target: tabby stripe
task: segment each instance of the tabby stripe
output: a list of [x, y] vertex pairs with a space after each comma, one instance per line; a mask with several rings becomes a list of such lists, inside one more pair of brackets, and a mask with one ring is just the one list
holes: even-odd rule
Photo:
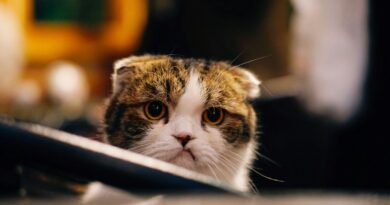
[[168, 80], [165, 81], [166, 94], [167, 102], [170, 102], [170, 96], [171, 90], [170, 81]]
[[211, 94], [209, 93], [207, 93], [207, 97], [205, 103], [204, 103], [207, 107], [209, 105], [211, 98]]
[[148, 83], [146, 84], [145, 85], [145, 89], [149, 91], [151, 94], [156, 95], [158, 94], [158, 91], [156, 87]]
[[177, 62], [175, 60], [171, 60], [170, 62], [172, 71], [176, 74], [180, 73], [179, 72], [179, 70], [177, 66]]
[[115, 132], [116, 131], [120, 130], [121, 122], [120, 122], [123, 116], [127, 109], [127, 107], [125, 104], [121, 103], [118, 102], [119, 94], [112, 99], [110, 104], [107, 110], [106, 115], [105, 117], [107, 121], [106, 124], [111, 126], [107, 126], [106, 129], [107, 133], [111, 134]]
[[240, 121], [241, 121], [241, 125], [237, 127], [232, 126], [228, 124], [221, 128], [225, 136], [226, 141], [232, 144], [237, 145], [248, 142], [250, 139], [250, 130], [249, 126], [248, 121], [246, 121], [244, 117], [240, 115], [235, 114], [231, 114], [232, 119], [233, 118], [235, 118]]
[[205, 61], [203, 69], [205, 70], [205, 74], [206, 73], [209, 71], [211, 63], [210, 61]]
[[112, 114], [115, 113], [116, 108], [118, 101], [118, 95], [114, 95], [116, 96], [113, 96], [106, 110], [105, 115], [105, 120], [106, 128], [105, 128], [107, 133], [112, 133], [113, 130], [112, 129], [109, 125], [111, 125], [113, 120], [115, 119], [111, 119], [116, 116]]

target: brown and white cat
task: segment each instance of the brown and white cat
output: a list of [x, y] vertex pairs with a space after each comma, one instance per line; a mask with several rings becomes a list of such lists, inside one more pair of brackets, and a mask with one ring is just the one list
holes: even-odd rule
[[187, 168], [215, 178], [242, 190], [247, 190], [249, 186], [249, 170], [255, 157], [256, 141], [256, 115], [249, 101], [259, 96], [260, 92], [259, 86], [261, 82], [251, 73], [241, 68], [223, 62], [176, 58], [164, 55], [145, 55], [125, 58], [118, 61], [114, 64], [113, 83], [113, 92], [105, 114], [105, 140], [110, 144]]

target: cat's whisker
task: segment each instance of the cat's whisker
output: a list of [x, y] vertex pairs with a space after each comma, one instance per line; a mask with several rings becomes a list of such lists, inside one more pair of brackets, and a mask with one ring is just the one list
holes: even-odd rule
[[[258, 156], [270, 161], [271, 163], [275, 163], [274, 164], [279, 166], [278, 163], [275, 162], [269, 158], [264, 155], [260, 154], [257, 150], [254, 150], [255, 154], [258, 155]], [[237, 153], [233, 151], [229, 150], [226, 150], [230, 153], [236, 156], [234, 156], [234, 157], [236, 161], [240, 161], [243, 160], [241, 156]]]
[[[222, 158], [222, 155], [219, 156], [221, 156], [220, 161], [221, 159], [221, 165], [226, 168], [227, 171], [231, 174], [236, 172], [234, 167], [231, 167], [235, 164], [227, 162], [228, 159], [226, 159]], [[248, 185], [251, 191], [256, 194], [258, 193], [258, 190], [256, 186], [250, 178], [248, 180]]]
[[231, 166], [234, 164], [231, 164], [230, 160], [227, 158], [222, 154], [221, 155], [220, 153], [219, 158], [221, 161], [222, 162], [226, 163], [226, 165], [230, 167], [230, 168], [233, 172], [237, 169]]
[[[233, 176], [235, 172], [224, 163], [218, 155], [217, 156], [216, 160], [214, 157], [208, 159], [213, 163], [209, 163], [214, 166], [217, 170], [222, 176], [225, 180], [225, 181], [229, 181], [231, 180], [231, 176]], [[225, 166], [226, 170], [221, 169]], [[224, 166], [221, 168], [219, 166], [219, 165]], [[219, 161], [216, 161], [217, 160]]]
[[149, 139], [144, 139], [144, 140], [136, 142], [135, 145], [148, 144], [149, 144], [153, 141]]
[[[220, 164], [224, 167], [226, 168], [226, 172], [230, 175], [234, 175], [235, 171], [236, 172], [234, 168], [231, 167], [230, 163], [226, 162], [220, 158], [220, 163], [218, 164]], [[227, 179], [229, 179], [228, 177]]]
[[211, 170], [210, 171], [213, 175], [216, 180], [220, 181], [220, 180], [217, 176], [213, 169], [210, 165], [211, 164], [206, 163], [207, 167]]
[[172, 156], [167, 156], [165, 152], [159, 152], [161, 153], [157, 153], [154, 155], [152, 156], [157, 159], [166, 161], [167, 160], [172, 159]]
[[237, 172], [237, 167], [235, 167], [235, 162], [239, 162], [237, 161], [232, 161], [237, 159], [230, 159], [231, 156], [225, 156], [225, 155], [221, 153], [219, 156], [219, 158], [225, 165], [230, 167], [231, 172]]
[[234, 164], [235, 163], [239, 163], [240, 161], [234, 158], [232, 158], [228, 160], [230, 164], [231, 163]]
[[[171, 151], [173, 149], [169, 148], [164, 149], [160, 149], [159, 150], [160, 146], [154, 146], [154, 148], [152, 148], [149, 150], [144, 152], [144, 154], [149, 155], [147, 156], [152, 156], [152, 158], [155, 154], [163, 152]], [[163, 146], [162, 144], [161, 146]], [[150, 151], [151, 150], [153, 151]]]
[[257, 151], [255, 151], [255, 154], [261, 158], [262, 158], [269, 161], [270, 162], [275, 165], [281, 167], [281, 165], [275, 161]]
[[250, 188], [253, 193], [258, 194], [259, 192], [254, 182], [252, 181], [254, 180], [249, 179], [248, 181]]
[[229, 177], [227, 177], [223, 171], [221, 171], [219, 167], [216, 163], [217, 162], [212, 162], [214, 163], [210, 163], [210, 165], [215, 167], [216, 169], [222, 176], [225, 180], [224, 181], [229, 179]]
[[[285, 181], [277, 179], [276, 179], [265, 175], [259, 172], [259, 171], [252, 167], [247, 167], [255, 173], [259, 175], [264, 178], [268, 179], [269, 180], [283, 183]], [[237, 160], [235, 161], [239, 162], [240, 158], [234, 158], [233, 156], [232, 160]], [[233, 152], [229, 150], [227, 150], [231, 153], [236, 153], [234, 152]]]
[[242, 51], [231, 61], [230, 62], [231, 66], [243, 53], [247, 50], [245, 49]]
[[152, 152], [159, 152], [160, 150], [161, 149], [157, 149], [155, 148], [160, 148], [154, 144], [149, 144], [149, 146], [145, 146], [149, 149], [145, 149], [145, 150], [141, 148], [143, 154], [145, 154], [149, 156], [152, 154], [154, 153]]
[[249, 169], [253, 171], [253, 172], [266, 179], [277, 182], [282, 183], [283, 183], [286, 181], [278, 179], [267, 176], [263, 174], [259, 171], [252, 167], [249, 167]]
[[229, 156], [236, 160], [238, 161], [242, 161], [243, 159], [243, 157], [237, 153], [233, 151], [227, 149], [226, 151], [227, 151], [235, 156]]
[[236, 68], [256, 61], [262, 60], [271, 56], [272, 55], [267, 55], [265, 56], [264, 56], [250, 60], [242, 63], [238, 65], [235, 65], [229, 68], [230, 69]]
[[147, 141], [146, 142], [137, 144], [137, 145], [130, 147], [130, 148], [129, 150], [134, 152], [138, 152], [143, 150], [143, 149], [151, 146], [151, 143]]
[[150, 142], [146, 141], [145, 142], [134, 144], [136, 145], [129, 147], [132, 148], [136, 148], [145, 146], [149, 146], [150, 144]]
[[262, 87], [268, 94], [268, 95], [272, 97], [275, 96], [267, 86], [266, 86], [262, 83], [261, 82], [260, 87]]
[[261, 131], [256, 131], [255, 135], [256, 133], [256, 135], [260, 135], [264, 133]]
[[[223, 165], [227, 170], [225, 171], [227, 171], [229, 175], [234, 175], [235, 171], [235, 168], [230, 164], [229, 160], [226, 159], [226, 162], [225, 160], [221, 154], [215, 155], [218, 156], [216, 157], [218, 158], [213, 160], [216, 165], [217, 163]], [[224, 173], [224, 171], [221, 171], [221, 173]], [[229, 177], [225, 178], [228, 179], [229, 179]], [[218, 161], [218, 162], [216, 161], [217, 159]]]
[[[230, 172], [235, 172], [234, 169], [235, 168], [230, 167], [234, 164], [230, 164], [227, 159], [222, 154], [218, 156], [222, 157], [220, 158], [221, 162], [221, 165], [225, 167]], [[251, 190], [251, 191], [257, 194], [258, 192], [257, 188], [251, 179], [250, 178], [248, 182]]]

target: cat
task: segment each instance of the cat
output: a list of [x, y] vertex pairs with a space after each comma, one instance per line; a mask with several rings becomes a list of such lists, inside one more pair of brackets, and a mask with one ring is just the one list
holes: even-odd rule
[[249, 180], [249, 173], [254, 159], [257, 146], [256, 125], [256, 114], [250, 102], [260, 95], [260, 82], [254, 74], [242, 68], [220, 61], [208, 61], [200, 59], [186, 59], [163, 55], [144, 55], [142, 56], [133, 56], [118, 60], [114, 65], [114, 72], [112, 76], [113, 86], [113, 91], [108, 103], [104, 118], [104, 137], [106, 142], [115, 146], [171, 163], [204, 174], [231, 185], [238, 189], [246, 191], [250, 189]]

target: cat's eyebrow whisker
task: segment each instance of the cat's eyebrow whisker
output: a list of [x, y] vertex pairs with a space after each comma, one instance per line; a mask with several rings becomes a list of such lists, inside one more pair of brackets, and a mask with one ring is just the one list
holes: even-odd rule
[[231, 69], [236, 68], [250, 63], [260, 60], [270, 57], [272, 55], [267, 55], [265, 56], [264, 56], [250, 60], [242, 63], [238, 65], [233, 66], [228, 69]]
[[230, 62], [231, 66], [243, 53], [247, 50], [245, 49], [242, 51], [231, 61]]

